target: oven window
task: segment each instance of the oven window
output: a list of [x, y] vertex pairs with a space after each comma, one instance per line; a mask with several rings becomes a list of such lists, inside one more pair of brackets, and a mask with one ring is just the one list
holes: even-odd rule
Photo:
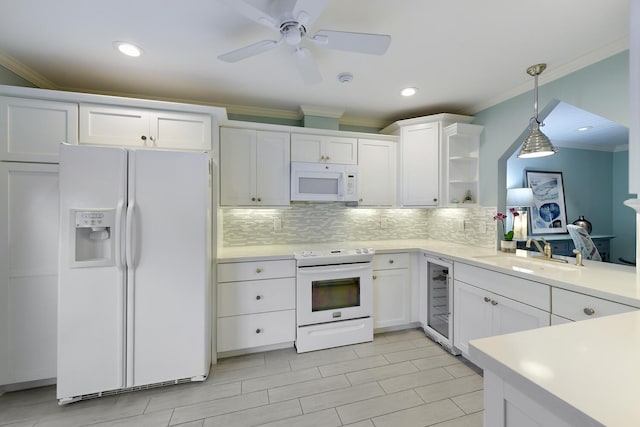
[[360, 305], [360, 277], [344, 278], [328, 280], [320, 280], [312, 282], [312, 312], [352, 307], [356, 307]]

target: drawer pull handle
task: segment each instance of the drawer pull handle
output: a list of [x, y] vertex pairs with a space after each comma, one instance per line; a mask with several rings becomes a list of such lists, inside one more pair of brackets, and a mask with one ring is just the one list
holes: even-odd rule
[[491, 300], [491, 304], [495, 306], [496, 305], [498, 305], [498, 302], [494, 300]]
[[589, 307], [585, 308], [584, 308], [583, 312], [587, 315], [590, 316], [595, 314], [595, 310], [592, 308], [587, 308]]
[[373, 275], [373, 279], [376, 280], [377, 278], [377, 276], [375, 275]]
[[256, 298], [256, 300], [261, 300], [262, 298], [262, 296], [261, 295], [257, 295]]
[[490, 302], [492, 300], [488, 297], [484, 297], [484, 301], [486, 302]]
[[259, 334], [263, 332], [263, 330], [258, 328], [255, 332], [257, 333], [255, 334]]
[[258, 267], [256, 270], [256, 273], [262, 273], [263, 269]]
[[393, 258], [392, 260], [391, 258], [389, 261], [389, 264], [393, 264], [394, 262]]

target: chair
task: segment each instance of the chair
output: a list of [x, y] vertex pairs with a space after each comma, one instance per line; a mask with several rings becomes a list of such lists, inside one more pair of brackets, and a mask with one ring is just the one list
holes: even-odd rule
[[576, 248], [582, 253], [583, 259], [598, 261], [603, 261], [596, 247], [588, 233], [583, 227], [569, 224], [567, 228]]

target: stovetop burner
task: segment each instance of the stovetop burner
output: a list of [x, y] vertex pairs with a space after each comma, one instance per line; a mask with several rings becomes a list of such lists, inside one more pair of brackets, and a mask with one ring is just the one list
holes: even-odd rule
[[370, 262], [373, 258], [375, 251], [373, 248], [357, 248], [353, 249], [337, 249], [315, 250], [305, 250], [294, 253], [298, 266], [313, 266], [320, 265], [343, 264], [363, 262]]

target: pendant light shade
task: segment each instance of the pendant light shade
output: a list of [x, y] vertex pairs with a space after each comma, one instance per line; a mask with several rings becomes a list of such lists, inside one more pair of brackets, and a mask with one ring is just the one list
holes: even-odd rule
[[517, 157], [520, 158], [526, 158], [543, 157], [555, 154], [559, 149], [553, 146], [549, 139], [539, 128], [544, 125], [538, 120], [538, 77], [546, 68], [546, 64], [538, 64], [532, 66], [527, 69], [527, 73], [534, 77], [534, 116], [530, 122], [530, 132], [523, 142], [522, 147]]

